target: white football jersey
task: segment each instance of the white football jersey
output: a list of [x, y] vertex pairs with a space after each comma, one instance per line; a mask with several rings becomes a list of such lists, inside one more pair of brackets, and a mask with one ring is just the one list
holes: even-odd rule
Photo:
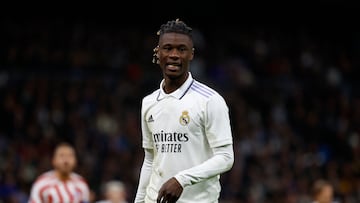
[[[153, 167], [149, 185], [147, 186], [146, 198], [152, 201], [156, 201], [158, 191], [163, 183], [181, 171], [199, 165], [213, 156], [211, 148], [225, 145], [232, 144], [232, 136], [231, 132], [228, 108], [225, 101], [222, 96], [213, 89], [195, 80], [189, 72], [189, 76], [185, 83], [178, 89], [168, 95], [162, 90], [163, 80], [160, 85], [160, 88], [143, 99], [141, 112], [142, 118], [143, 147], [153, 149], [154, 153]], [[199, 203], [204, 202], [217, 202], [220, 192], [219, 175], [204, 181], [185, 187], [180, 199], [176, 202], [195, 202]]]

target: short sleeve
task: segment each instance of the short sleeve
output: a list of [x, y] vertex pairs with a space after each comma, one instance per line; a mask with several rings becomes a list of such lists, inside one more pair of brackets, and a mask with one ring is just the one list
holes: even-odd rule
[[232, 134], [229, 115], [229, 110], [227, 105], [224, 99], [219, 95], [215, 93], [207, 102], [206, 108], [205, 125], [205, 130], [209, 143], [211, 147], [217, 147], [229, 144], [232, 144]]

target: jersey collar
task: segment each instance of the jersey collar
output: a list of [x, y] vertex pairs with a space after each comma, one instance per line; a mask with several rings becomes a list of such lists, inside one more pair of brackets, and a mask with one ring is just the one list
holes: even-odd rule
[[163, 78], [160, 84], [160, 90], [157, 99], [158, 101], [163, 99], [167, 97], [174, 97], [180, 100], [187, 92], [192, 84], [194, 80], [190, 72], [189, 71], [188, 77], [184, 83], [176, 90], [173, 92], [168, 94], [164, 92], [163, 87], [164, 80]]

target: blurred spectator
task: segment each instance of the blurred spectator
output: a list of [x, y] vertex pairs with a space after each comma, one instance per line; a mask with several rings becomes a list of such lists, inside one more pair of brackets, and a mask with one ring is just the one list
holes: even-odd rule
[[102, 194], [103, 200], [96, 201], [96, 203], [127, 203], [127, 193], [125, 185], [123, 182], [115, 180], [113, 180], [105, 183], [102, 187]]
[[35, 180], [31, 188], [29, 200], [29, 203], [40, 203], [63, 202], [90, 202], [91, 198], [90, 194], [91, 192], [86, 179], [79, 174], [74, 171], [77, 163], [76, 153], [74, 147], [66, 142], [62, 142], [55, 146], [52, 161], [53, 169], [43, 173]]
[[334, 189], [331, 183], [327, 181], [322, 179], [319, 179], [315, 181], [313, 185], [312, 192], [313, 203], [335, 203], [335, 200]]

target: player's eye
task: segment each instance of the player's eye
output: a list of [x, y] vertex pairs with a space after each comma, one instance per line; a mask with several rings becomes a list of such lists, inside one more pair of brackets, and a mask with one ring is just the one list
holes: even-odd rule
[[173, 49], [170, 47], [163, 47], [162, 50], [167, 51], [171, 51]]

